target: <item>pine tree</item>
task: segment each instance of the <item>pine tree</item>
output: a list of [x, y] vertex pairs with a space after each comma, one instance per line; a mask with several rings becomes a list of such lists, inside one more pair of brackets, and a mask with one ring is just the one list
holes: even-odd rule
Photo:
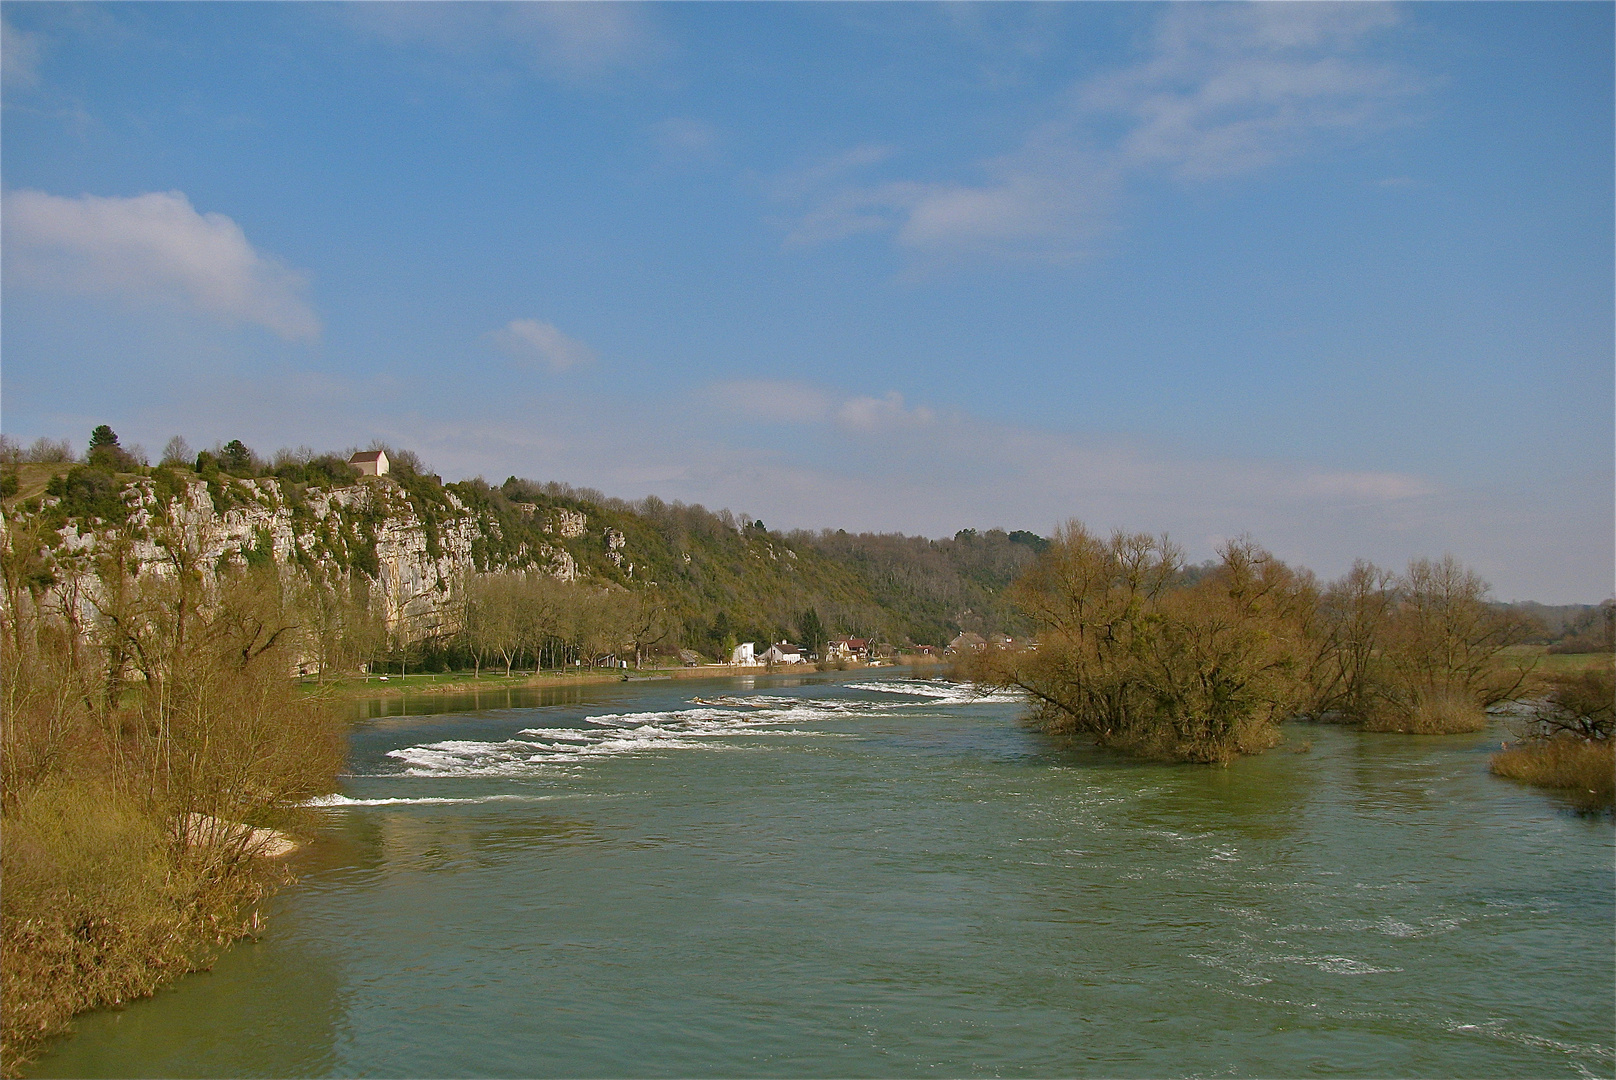
[[812, 655], [821, 654], [826, 638], [825, 631], [817, 609], [810, 607], [801, 614], [798, 620], [798, 628], [804, 648]]
[[112, 470], [127, 468], [128, 456], [120, 447], [118, 437], [109, 425], [103, 424], [92, 430], [86, 459], [90, 465]]

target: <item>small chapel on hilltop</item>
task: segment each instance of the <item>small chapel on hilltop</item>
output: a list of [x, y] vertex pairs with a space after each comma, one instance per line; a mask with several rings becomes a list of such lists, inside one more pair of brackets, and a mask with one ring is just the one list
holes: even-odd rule
[[348, 463], [356, 469], [362, 476], [377, 476], [386, 475], [389, 471], [390, 465], [385, 452], [379, 450], [357, 452], [351, 456]]

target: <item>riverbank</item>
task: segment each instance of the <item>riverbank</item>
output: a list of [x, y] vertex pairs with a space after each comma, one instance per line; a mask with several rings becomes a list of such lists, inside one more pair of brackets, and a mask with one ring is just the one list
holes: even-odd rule
[[[259, 855], [288, 852], [306, 800], [335, 790], [345, 751], [341, 725], [326, 701], [296, 693], [285, 674], [294, 662], [293, 641], [280, 633], [262, 641], [263, 615], [282, 601], [280, 580], [270, 575], [242, 573], [205, 592], [199, 578], [181, 575], [179, 582], [122, 581], [114, 629], [75, 644], [76, 630], [55, 610], [28, 606], [29, 593], [8, 578], [9, 618], [0, 621], [0, 684], [4, 689], [0, 755], [0, 1073], [17, 1075], [48, 1038], [68, 1029], [75, 1014], [144, 997], [179, 975], [209, 966], [227, 943], [256, 932], [262, 921], [260, 903], [290, 876], [284, 865]], [[130, 663], [138, 649], [146, 649], [138, 675]]]
[[70, 1031], [76, 1015], [150, 996], [177, 977], [208, 968], [226, 947], [263, 927], [263, 903], [292, 878], [281, 860], [300, 846], [287, 832], [232, 823], [194, 812], [166, 825], [148, 801], [97, 782], [80, 780], [54, 784], [19, 800], [5, 815], [5, 933], [0, 939], [5, 1013], [0, 1042], [0, 1077], [16, 1078], [52, 1039]]
[[848, 664], [828, 668], [810, 664], [747, 667], [724, 664], [707, 664], [691, 666], [515, 672], [508, 676], [502, 672], [452, 672], [355, 676], [320, 683], [310, 677], [299, 680], [299, 688], [306, 693], [318, 693], [343, 701], [394, 698], [424, 694], [448, 694], [490, 690], [506, 690], [664, 680], [710, 679], [743, 676], [814, 674], [823, 671], [902, 671], [943, 672], [943, 664]]
[[1587, 740], [1567, 737], [1554, 739], [1526, 740], [1507, 747], [1492, 755], [1489, 768], [1496, 775], [1524, 784], [1555, 792], [1583, 810], [1609, 809], [1616, 805], [1616, 750], [1608, 740]]

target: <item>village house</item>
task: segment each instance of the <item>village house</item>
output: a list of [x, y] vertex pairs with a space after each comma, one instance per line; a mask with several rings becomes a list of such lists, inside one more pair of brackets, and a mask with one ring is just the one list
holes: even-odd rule
[[868, 639], [846, 637], [831, 639], [827, 644], [825, 650], [826, 657], [831, 660], [864, 661], [868, 659]]
[[784, 641], [770, 645], [770, 647], [759, 658], [766, 663], [785, 664], [799, 664], [804, 662], [804, 658], [799, 648]]
[[352, 466], [363, 476], [380, 476], [388, 474], [390, 467], [389, 460], [383, 450], [356, 452], [347, 462]]
[[762, 661], [755, 653], [755, 644], [751, 642], [744, 642], [734, 647], [728, 663], [733, 666], [761, 666]]
[[967, 652], [983, 652], [987, 647], [987, 642], [982, 636], [973, 632], [965, 631], [956, 636], [948, 645], [945, 651], [947, 655], [956, 655]]

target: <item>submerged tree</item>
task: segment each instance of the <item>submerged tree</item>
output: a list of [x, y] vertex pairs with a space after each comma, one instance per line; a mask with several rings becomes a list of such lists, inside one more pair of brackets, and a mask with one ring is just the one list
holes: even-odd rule
[[975, 662], [979, 678], [1024, 690], [1035, 703], [1035, 720], [1047, 731], [1088, 736], [1101, 744], [1163, 759], [1220, 762], [1272, 746], [1277, 740], [1277, 725], [1304, 704], [1310, 650], [1307, 633], [1309, 610], [1316, 600], [1312, 581], [1248, 541], [1228, 544], [1216, 571], [1187, 586], [1181, 580], [1182, 552], [1163, 538], [1119, 532], [1104, 541], [1075, 522], [1058, 531], [1015, 587], [1014, 598], [1035, 624], [1039, 647], [1028, 652], [987, 651]]
[[1518, 691], [1528, 668], [1503, 664], [1504, 651], [1526, 638], [1531, 626], [1521, 614], [1489, 603], [1487, 583], [1450, 556], [1439, 561], [1413, 559], [1404, 575], [1394, 575], [1361, 561], [1324, 593], [1322, 613], [1326, 643], [1317, 671], [1312, 711], [1377, 730], [1434, 733], [1479, 730], [1486, 722], [1485, 709]]

